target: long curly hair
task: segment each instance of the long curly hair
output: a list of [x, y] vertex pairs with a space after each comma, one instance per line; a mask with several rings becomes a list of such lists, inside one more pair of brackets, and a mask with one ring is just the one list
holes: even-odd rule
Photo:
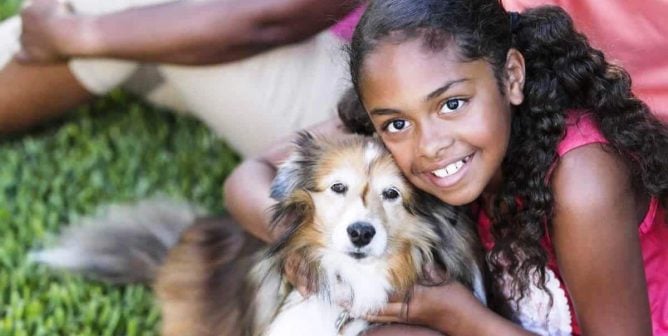
[[[577, 32], [569, 15], [562, 8], [545, 6], [527, 10], [518, 16], [507, 12], [498, 0], [372, 0], [355, 31], [349, 50], [351, 76], [355, 90], [359, 94], [365, 59], [380, 43], [399, 43], [419, 37], [432, 51], [439, 51], [454, 44], [464, 60], [484, 59], [492, 65], [500, 90], [505, 80], [503, 68], [508, 50], [513, 47], [523, 54], [526, 64], [525, 100], [513, 113], [509, 148], [502, 164], [503, 184], [491, 205], [492, 233], [495, 243], [487, 258], [491, 273], [500, 282], [504, 273], [515, 275], [509, 281], [512, 299], [521, 300], [532, 281], [545, 291], [545, 272], [548, 255], [541, 243], [549, 226], [553, 210], [553, 197], [547, 173], [557, 158], [556, 146], [564, 136], [567, 114], [590, 113], [609, 143], [609, 147], [628, 163], [634, 185], [666, 202], [668, 187], [668, 129], [649, 112], [648, 107], [631, 93], [631, 79], [625, 70], [608, 62], [601, 51], [593, 48], [583, 34]], [[340, 113], [356, 129], [366, 133], [372, 131], [368, 118], [354, 117], [349, 114], [361, 113], [362, 109], [349, 109]]]

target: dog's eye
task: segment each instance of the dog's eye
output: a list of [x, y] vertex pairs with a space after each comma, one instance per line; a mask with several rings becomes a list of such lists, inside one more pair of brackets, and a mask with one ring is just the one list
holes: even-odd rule
[[347, 191], [348, 187], [345, 184], [341, 183], [335, 183], [329, 188], [334, 192], [339, 194], [343, 194]]
[[397, 199], [400, 195], [398, 190], [394, 188], [388, 188], [383, 191], [382, 194], [383, 199], [388, 200], [393, 200]]

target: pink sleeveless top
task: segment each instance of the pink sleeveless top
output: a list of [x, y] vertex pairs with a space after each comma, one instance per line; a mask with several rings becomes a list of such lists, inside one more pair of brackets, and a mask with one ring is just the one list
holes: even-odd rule
[[336, 35], [346, 41], [351, 41], [354, 30], [360, 18], [364, 11], [365, 6], [360, 6], [351, 12], [329, 29]]
[[[580, 331], [569, 295], [560, 275], [550, 237], [546, 235], [542, 242], [548, 253], [547, 277], [546, 284], [553, 296], [553, 305], [549, 307], [549, 296], [537, 288], [530, 288], [528, 295], [519, 302], [516, 313], [520, 323], [527, 329], [542, 335], [580, 335]], [[664, 221], [664, 211], [656, 198], [652, 198], [646, 214], [639, 226], [639, 234], [644, 263], [652, 317], [654, 336], [668, 336], [668, 226]], [[566, 134], [556, 149], [560, 158], [574, 148], [594, 143], [608, 143], [600, 132], [592, 119], [586, 114], [576, 119], [573, 113], [567, 122]], [[485, 249], [489, 251], [494, 244], [491, 234], [491, 221], [484, 211], [479, 211], [478, 228]]]

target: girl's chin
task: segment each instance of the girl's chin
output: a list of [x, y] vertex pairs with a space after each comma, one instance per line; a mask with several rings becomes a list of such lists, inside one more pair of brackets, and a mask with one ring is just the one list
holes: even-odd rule
[[471, 186], [462, 186], [462, 188], [450, 189], [445, 190], [441, 188], [438, 188], [430, 184], [425, 185], [424, 181], [420, 181], [420, 184], [412, 183], [415, 185], [421, 190], [430, 194], [445, 203], [455, 206], [467, 205], [476, 201], [480, 193], [475, 191]]
[[470, 204], [474, 202], [478, 197], [476, 193], [469, 192], [465, 191], [458, 191], [455, 196], [450, 192], [433, 192], [429, 191], [429, 193], [436, 197], [443, 202], [455, 206], [462, 206]]

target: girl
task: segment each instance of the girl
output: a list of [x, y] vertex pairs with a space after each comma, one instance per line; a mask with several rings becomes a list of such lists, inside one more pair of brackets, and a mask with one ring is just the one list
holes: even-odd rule
[[[350, 49], [352, 81], [368, 116], [353, 114], [344, 119], [358, 122], [348, 127], [364, 133], [377, 132], [392, 153], [403, 172], [412, 183], [447, 203], [468, 207], [476, 217], [492, 275], [513, 310], [507, 319], [483, 306], [462, 286], [456, 283], [433, 287], [415, 287], [408, 303], [398, 300], [369, 320], [400, 323], [379, 328], [371, 334], [433, 334], [434, 330], [451, 335], [573, 335], [668, 335], [668, 231], [663, 208], [668, 197], [668, 130], [648, 112], [647, 106], [632, 95], [627, 72], [611, 64], [575, 30], [568, 15], [557, 7], [536, 8], [520, 14], [506, 12], [497, 0], [373, 0], [356, 29]], [[254, 162], [245, 162], [226, 183], [228, 208], [246, 227], [267, 241], [273, 239], [261, 225], [262, 217], [251, 205], [261, 201], [247, 193], [249, 180], [259, 186], [270, 182], [271, 167]], [[273, 164], [281, 157], [276, 150], [261, 159]]]
[[[517, 322], [527, 330], [546, 335], [668, 335], [668, 232], [661, 204], [668, 196], [668, 129], [649, 114], [647, 106], [632, 95], [627, 72], [607, 62], [603, 54], [589, 46], [586, 38], [574, 30], [567, 13], [557, 7], [541, 7], [519, 14], [506, 12], [496, 0], [386, 0], [372, 2], [356, 29], [351, 46], [351, 72], [354, 85], [375, 130], [392, 153], [402, 171], [414, 185], [453, 205], [470, 205], [478, 219], [480, 236], [488, 252], [488, 262], [493, 276], [511, 304]], [[391, 304], [372, 320], [423, 325], [451, 335], [489, 335], [524, 334], [515, 325], [488, 310], [456, 284], [432, 288], [416, 288], [406, 309], [401, 302]]]

